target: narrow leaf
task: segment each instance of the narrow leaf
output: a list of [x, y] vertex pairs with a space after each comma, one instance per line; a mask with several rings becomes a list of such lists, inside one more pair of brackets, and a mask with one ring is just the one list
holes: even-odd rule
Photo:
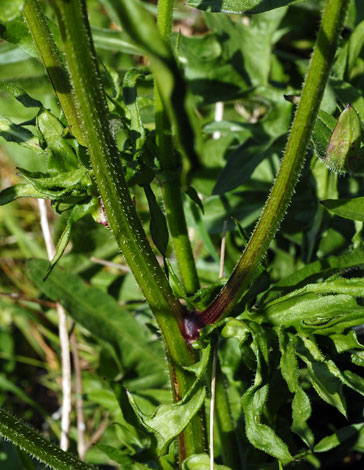
[[154, 194], [150, 186], [145, 186], [144, 189], [147, 197], [150, 213], [150, 230], [153, 241], [163, 256], [166, 256], [167, 249], [169, 236], [166, 218], [157, 202]]
[[0, 435], [1, 435], [40, 461], [56, 470], [92, 470], [97, 468], [79, 460], [77, 457], [70, 453], [62, 451], [58, 446], [51, 442], [46, 440], [41, 434], [34, 430], [26, 423], [10, 414], [3, 409], [0, 409]]

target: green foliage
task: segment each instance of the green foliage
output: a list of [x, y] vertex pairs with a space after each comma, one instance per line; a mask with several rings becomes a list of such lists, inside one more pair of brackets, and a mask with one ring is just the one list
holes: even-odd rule
[[[56, 9], [43, 2], [40, 11], [69, 70], [59, 63], [68, 80], [63, 89], [55, 79], [60, 70], [43, 69], [44, 51], [39, 50], [23, 17], [22, 2], [8, 2], [0, 11], [0, 111], [1, 163], [5, 173], [0, 193], [0, 230], [2, 234], [0, 266], [0, 404], [45, 431], [49, 441], [6, 411], [0, 411], [0, 434], [12, 442], [0, 455], [14, 470], [38, 468], [30, 456], [55, 469], [118, 466], [124, 470], [211, 469], [207, 435], [213, 363], [216, 367], [214, 466], [216, 470], [323, 469], [363, 452], [364, 366], [363, 324], [364, 312], [364, 256], [363, 233], [362, 128], [364, 120], [364, 10], [360, 1], [351, 1], [330, 77], [326, 81], [321, 73], [307, 89], [326, 91], [320, 106], [319, 93], [311, 101], [300, 92], [315, 40], [323, 2], [280, 0], [189, 0], [185, 6], [175, 5], [174, 16], [182, 33], [172, 33], [169, 44], [160, 24], [171, 30], [167, 0], [159, 0], [158, 26], [155, 21], [156, 8], [152, 3], [109, 0], [86, 2], [95, 50], [90, 49], [89, 28], [79, 0], [55, 1]], [[59, 436], [60, 371], [56, 301], [66, 309], [79, 347], [87, 444], [99, 439], [95, 446], [88, 446], [84, 463], [50, 443]], [[51, 200], [56, 254], [50, 264], [46, 259], [37, 217], [27, 198]], [[250, 236], [261, 212], [267, 213], [266, 199], [270, 193], [281, 205], [260, 224], [263, 237], [245, 268], [250, 280], [240, 293], [236, 264], [244, 250], [249, 253]], [[199, 288], [187, 289], [180, 267], [178, 240], [186, 238], [191, 251], [183, 251], [187, 264], [197, 267]], [[287, 144], [287, 136], [301, 137], [291, 122], [304, 108], [311, 117], [297, 127], [311, 130], [302, 148], [292, 151], [295, 142]], [[340, 28], [329, 24], [340, 6], [345, 11], [345, 1], [333, 0], [326, 16], [328, 37], [334, 46]], [[280, 158], [291, 151], [302, 160], [292, 172]], [[75, 413], [71, 415], [70, 440], [73, 453], [79, 440]], [[178, 193], [180, 205], [170, 206], [166, 186]], [[224, 274], [219, 273], [221, 239], [226, 244]], [[280, 165], [288, 176], [283, 186], [277, 176]], [[234, 304], [219, 314], [215, 313], [225, 301]], [[71, 101], [70, 109], [62, 109], [62, 95]], [[286, 211], [285, 218], [274, 240], [270, 241]], [[175, 229], [186, 219], [186, 232]], [[56, 88], [57, 101], [46, 76]], [[216, 112], [223, 103], [223, 117]], [[329, 47], [321, 41], [317, 49]]]

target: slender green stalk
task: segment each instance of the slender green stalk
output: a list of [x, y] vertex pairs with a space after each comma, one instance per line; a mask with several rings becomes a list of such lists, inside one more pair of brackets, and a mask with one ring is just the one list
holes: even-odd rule
[[327, 0], [322, 19], [321, 25], [303, 88], [300, 101], [290, 134], [279, 172], [263, 212], [244, 252], [227, 283], [210, 306], [200, 314], [202, 324], [210, 324], [229, 314], [254, 277], [259, 264], [276, 232], [283, 218], [291, 199], [303, 165], [306, 151], [325, 88], [334, 59], [339, 37], [345, 18], [349, 0]]
[[[183, 366], [192, 364], [195, 360], [193, 352], [187, 345], [181, 333], [184, 309], [173, 294], [166, 278], [150, 246], [132, 201], [127, 187], [120, 157], [116, 143], [110, 127], [107, 105], [98, 68], [84, 0], [52, 0], [56, 12], [64, 46], [67, 61], [70, 72], [81, 130], [87, 146], [92, 164], [96, 181], [104, 204], [110, 226], [125, 258], [145, 296], [155, 316], [161, 330], [167, 356], [174, 398], [177, 402], [189, 391], [193, 382], [193, 376], [184, 370]], [[203, 430], [199, 419], [195, 418], [180, 437], [180, 460], [186, 456], [203, 451]]]
[[26, 423], [10, 414], [3, 409], [0, 409], [0, 435], [11, 441], [14, 444], [48, 466], [56, 470], [96, 470], [96, 467], [85, 463], [78, 459], [75, 455], [63, 451], [53, 443], [47, 440], [39, 433], [33, 429]]
[[221, 449], [224, 464], [234, 470], [242, 470], [242, 466], [239, 453], [239, 440], [237, 437], [230, 407], [229, 399], [225, 385], [225, 378], [220, 365], [219, 361], [217, 361], [216, 386], [216, 399], [215, 397], [216, 404], [215, 419], [218, 433], [221, 445]]
[[[171, 127], [167, 112], [163, 103], [157, 84], [155, 82], [155, 110], [156, 138], [160, 162], [163, 170], [165, 171], [166, 177], [162, 184], [162, 190], [168, 223], [170, 230], [176, 255], [177, 261], [183, 284], [187, 293], [192, 295], [200, 287], [192, 250], [191, 244], [189, 239], [182, 199], [180, 176], [181, 166], [182, 166], [180, 157], [174, 149]], [[161, 36], [165, 41], [170, 42], [173, 16], [173, 0], [158, 0], [158, 6], [157, 25]]]
[[72, 89], [69, 76], [62, 60], [61, 55], [52, 36], [41, 7], [40, 6], [38, 0], [26, 0], [23, 9], [23, 13], [32, 36], [52, 84], [72, 133], [77, 139], [80, 144], [84, 146], [84, 140], [79, 125], [73, 97], [72, 94]]

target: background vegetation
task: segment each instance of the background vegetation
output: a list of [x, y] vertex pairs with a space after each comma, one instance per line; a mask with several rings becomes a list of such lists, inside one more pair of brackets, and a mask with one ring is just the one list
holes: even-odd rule
[[[68, 166], [74, 180], [52, 180], [52, 188], [40, 180], [58, 155], [74, 151], [83, 163], [87, 158], [71, 138], [52, 87], [22, 17], [8, 12], [0, 17], [0, 83], [1, 189], [26, 181], [34, 198], [47, 191], [54, 210], [48, 212], [54, 240], [71, 241], [45, 284], [42, 280], [49, 265], [40, 224], [37, 199], [22, 198], [0, 208], [0, 405], [27, 421], [52, 442], [60, 438], [61, 371], [56, 302], [61, 302], [75, 322], [69, 320], [73, 351], [78, 350], [84, 415], [86, 461], [104, 468], [176, 468], [177, 417], [169, 430], [163, 406], [152, 419], [157, 406], [171, 404], [171, 390], [158, 326], [105, 221], [102, 206], [82, 207], [90, 185], [81, 167]], [[349, 206], [326, 202], [327, 211], [321, 201], [360, 198], [364, 190], [363, 176], [338, 175], [323, 164], [331, 134], [342, 111], [349, 103], [364, 123], [364, 7], [360, 0], [350, 1], [344, 29], [298, 185], [279, 232], [271, 244], [254, 287], [243, 295], [233, 313], [241, 320], [230, 318], [206, 329], [197, 346], [204, 352], [195, 372], [199, 384], [182, 413], [191, 417], [202, 404], [208, 418], [213, 349], [218, 344], [217, 389], [226, 402], [216, 402], [215, 468], [298, 468], [360, 468], [364, 446], [364, 395], [362, 330], [364, 289], [363, 202], [357, 199], [352, 210]], [[323, 2], [308, 0], [265, 12], [249, 15], [204, 12], [222, 7], [207, 1], [175, 3], [172, 48], [190, 91], [188, 97], [193, 127], [199, 131], [198, 153], [183, 159], [182, 168], [168, 168], [156, 159], [153, 79], [143, 45], [135, 42], [121, 28], [114, 1], [86, 1], [99, 65], [111, 115], [112, 130], [121, 152], [128, 185], [149, 240], [167, 272], [175, 294], [200, 310], [206, 308], [233, 270], [265, 204], [280, 164], [321, 18]], [[160, 189], [174, 179], [176, 170], [181, 170], [184, 209], [199, 279], [183, 286], [166, 221]], [[0, 469], [41, 468], [9, 442], [0, 442]], [[71, 418], [70, 447], [76, 454], [78, 441], [75, 394]], [[207, 453], [184, 463], [184, 469], [208, 469]], [[55, 38], [59, 40], [53, 8], [42, 4]], [[249, 319], [253, 312], [259, 312], [274, 329]], [[221, 242], [224, 236], [226, 244], [223, 277], [220, 272]], [[121, 383], [132, 395], [132, 406], [115, 383]], [[189, 144], [183, 134], [178, 148], [184, 153]], [[155, 16], [157, 5], [145, 2], [145, 8]], [[236, 9], [234, 2], [220, 2], [227, 11]], [[144, 420], [145, 427], [136, 425], [135, 413]], [[70, 208], [81, 201], [81, 213]], [[73, 355], [73, 385], [77, 374]]]

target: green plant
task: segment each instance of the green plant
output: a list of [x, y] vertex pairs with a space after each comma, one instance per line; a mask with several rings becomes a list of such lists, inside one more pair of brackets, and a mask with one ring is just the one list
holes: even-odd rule
[[[61, 303], [77, 326], [89, 332], [94, 348], [99, 348], [98, 383], [90, 388], [89, 407], [101, 402], [115, 415], [116, 426], [110, 423], [107, 435], [87, 461], [93, 463], [117, 462], [123, 468], [213, 468], [213, 453], [207, 454], [206, 412], [211, 396], [215, 396], [216, 455], [220, 469], [325, 468], [347, 453], [363, 450], [363, 421], [353, 413], [363, 413], [364, 379], [360, 376], [364, 348], [355, 333], [364, 321], [362, 268], [364, 264], [363, 232], [362, 180], [339, 179], [323, 165], [342, 173], [362, 175], [362, 123], [364, 116], [361, 73], [363, 69], [364, 11], [359, 1], [327, 0], [325, 6], [310, 2], [254, 0], [186, 2], [203, 11], [202, 37], [172, 34], [172, 1], [159, 0], [155, 20], [140, 2], [128, 0], [102, 0], [103, 13], [98, 12], [99, 2], [90, 2], [89, 11], [106, 21], [108, 16], [121, 31], [90, 28], [85, 0], [52, 0], [50, 7], [35, 0], [18, 1], [0, 12], [2, 47], [25, 52], [43, 63], [59, 103], [39, 101], [28, 83], [1, 76], [0, 88], [5, 96], [18, 100], [28, 113], [20, 124], [0, 116], [1, 137], [35, 152], [47, 164], [36, 170], [17, 168], [26, 181], [7, 187], [0, 194], [1, 206], [23, 197], [50, 199], [63, 224], [52, 263], [36, 258], [28, 262], [29, 278], [47, 300]], [[87, 464], [57, 449], [3, 410], [0, 416], [0, 434], [53, 468], [90, 468]], [[120, 250], [147, 303], [135, 309], [119, 275], [106, 279], [107, 291], [96, 288], [103, 277], [92, 271], [91, 257], [115, 258]], [[300, 44], [300, 33], [295, 37], [298, 13], [308, 19], [301, 32], [314, 51], [307, 67], [307, 50], [299, 58], [292, 53], [290, 40]], [[227, 222], [227, 279], [219, 279], [216, 245], [223, 233], [222, 222]], [[187, 229], [195, 225], [203, 254], [197, 257]], [[316, 418], [317, 409], [332, 406], [338, 412], [324, 423]], [[215, 102], [225, 101], [225, 120], [213, 119]], [[95, 47], [120, 51], [120, 57], [105, 52], [97, 56]], [[360, 398], [347, 402], [342, 387]], [[94, 236], [95, 244], [89, 251], [81, 245]], [[322, 15], [318, 36], [311, 26]], [[147, 64], [132, 60], [130, 53], [145, 58]], [[116, 243], [105, 240], [106, 231], [108, 226]], [[140, 296], [128, 274], [133, 295]], [[344, 24], [352, 34], [341, 37]], [[306, 69], [302, 92], [296, 93]], [[43, 304], [51, 318], [53, 305]], [[64, 254], [71, 239], [74, 251]], [[21, 454], [30, 469], [33, 463]], [[274, 184], [265, 203], [267, 189]], [[349, 102], [351, 107], [338, 111]]]

